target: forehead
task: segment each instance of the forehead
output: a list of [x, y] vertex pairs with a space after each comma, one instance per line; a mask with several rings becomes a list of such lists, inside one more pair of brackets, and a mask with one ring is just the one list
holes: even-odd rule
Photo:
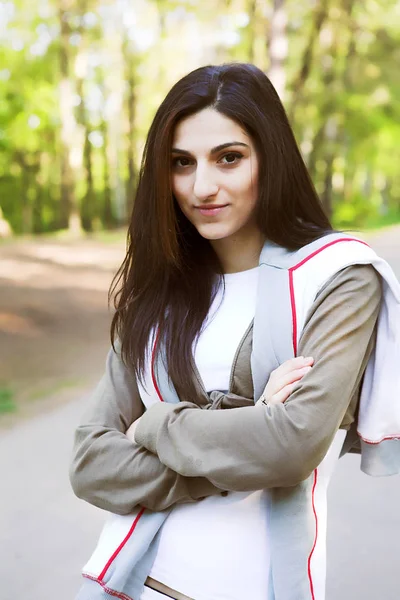
[[245, 130], [237, 123], [231, 119], [211, 108], [207, 108], [195, 114], [181, 120], [175, 128], [173, 138], [173, 146], [181, 149], [185, 149], [193, 151], [197, 150], [207, 150], [220, 144], [232, 141], [238, 141], [250, 144], [251, 142], [249, 137]]

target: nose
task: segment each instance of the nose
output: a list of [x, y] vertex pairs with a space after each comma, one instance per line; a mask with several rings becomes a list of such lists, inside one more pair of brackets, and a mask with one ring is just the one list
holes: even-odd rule
[[216, 195], [219, 189], [212, 172], [212, 169], [208, 167], [198, 165], [196, 171], [193, 189], [193, 193], [198, 200], [204, 200], [208, 198]]

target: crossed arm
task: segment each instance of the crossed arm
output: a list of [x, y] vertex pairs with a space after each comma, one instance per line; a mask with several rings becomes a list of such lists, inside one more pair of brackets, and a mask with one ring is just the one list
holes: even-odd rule
[[157, 456], [137, 444], [131, 442], [125, 434], [130, 424], [137, 420], [143, 414], [144, 409], [135, 380], [123, 364], [119, 354], [111, 348], [107, 357], [105, 373], [93, 393], [88, 406], [75, 433], [73, 457], [70, 467], [70, 479], [73, 490], [77, 496], [98, 507], [119, 514], [129, 514], [139, 504], [153, 511], [165, 510], [177, 502], [192, 502], [209, 495], [218, 494], [222, 491], [204, 478], [184, 477], [161, 463]]
[[[259, 403], [254, 406], [220, 411], [203, 411], [194, 404], [182, 402], [177, 405], [157, 403], [145, 412], [135, 382], [123, 366], [118, 355], [110, 350], [105, 374], [95, 391], [89, 408], [76, 432], [73, 462], [70, 471], [71, 483], [77, 495], [102, 508], [121, 514], [130, 513], [138, 503], [152, 510], [163, 510], [177, 503], [195, 501], [205, 496], [218, 494], [223, 490], [243, 491], [279, 486], [291, 486], [306, 478], [323, 458], [338, 428], [352, 421], [358, 388], [374, 342], [374, 330], [381, 299], [381, 281], [371, 266], [351, 266], [335, 276], [320, 294], [311, 309], [299, 344], [299, 354], [315, 357], [314, 366], [285, 403], [268, 407]], [[128, 427], [140, 417], [133, 444], [125, 435]]]

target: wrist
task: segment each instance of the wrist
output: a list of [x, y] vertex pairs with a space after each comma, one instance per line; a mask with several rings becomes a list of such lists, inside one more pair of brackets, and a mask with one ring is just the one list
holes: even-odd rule
[[169, 413], [174, 409], [176, 405], [163, 402], [158, 402], [153, 405], [142, 415], [134, 433], [136, 443], [144, 447], [152, 453], [156, 454], [156, 441], [158, 432], [163, 423], [168, 417]]

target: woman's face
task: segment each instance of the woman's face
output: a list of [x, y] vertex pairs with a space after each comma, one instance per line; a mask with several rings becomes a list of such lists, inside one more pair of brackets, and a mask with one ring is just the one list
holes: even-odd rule
[[234, 121], [211, 108], [207, 108], [179, 122], [175, 129], [172, 148], [172, 187], [174, 195], [182, 211], [203, 237], [210, 240], [219, 240], [233, 236], [246, 237], [258, 231], [254, 216], [258, 193], [258, 160], [255, 148], [249, 135]]

